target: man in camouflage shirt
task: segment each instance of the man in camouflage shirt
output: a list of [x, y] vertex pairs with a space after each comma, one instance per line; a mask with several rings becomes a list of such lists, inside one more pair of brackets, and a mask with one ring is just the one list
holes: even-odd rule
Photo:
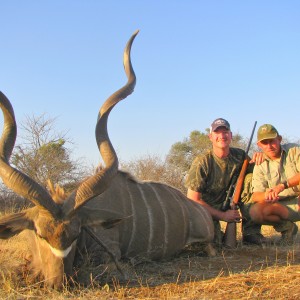
[[[230, 129], [230, 124], [224, 119], [218, 117], [211, 125], [209, 137], [212, 143], [212, 149], [206, 153], [195, 158], [191, 166], [187, 177], [186, 184], [188, 190], [187, 197], [199, 203], [208, 209], [213, 218], [215, 227], [215, 242], [219, 247], [222, 243], [223, 234], [221, 230], [219, 221], [232, 222], [238, 219], [242, 219], [239, 210], [235, 210], [229, 209], [225, 211], [220, 210], [226, 197], [226, 192], [230, 185], [231, 180], [234, 176], [238, 176], [243, 162], [246, 157], [245, 151], [241, 149], [230, 147], [232, 139], [232, 133]], [[248, 210], [246, 207], [241, 205], [241, 211], [243, 215], [243, 241], [249, 243], [261, 245], [264, 239], [260, 232], [261, 226], [253, 223], [247, 214]], [[251, 195], [249, 197], [249, 180], [245, 181], [245, 186], [248, 187], [248, 192], [243, 192], [242, 198], [249, 200]], [[252, 173], [253, 166], [249, 163], [247, 173]]]
[[255, 204], [250, 208], [250, 214], [253, 220], [260, 224], [271, 225], [282, 235], [281, 241], [285, 244], [292, 244], [299, 227], [293, 222], [300, 221], [299, 195], [300, 191], [300, 148], [298, 144], [288, 143], [290, 144], [281, 144], [282, 139], [275, 127], [270, 124], [265, 124], [259, 127], [257, 135], [257, 144], [262, 150], [265, 155], [265, 159], [263, 163], [254, 167], [252, 183], [253, 193], [252, 199]]

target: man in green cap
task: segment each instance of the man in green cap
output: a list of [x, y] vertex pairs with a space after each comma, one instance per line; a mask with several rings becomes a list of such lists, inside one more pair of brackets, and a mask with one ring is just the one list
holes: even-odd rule
[[253, 221], [259, 224], [269, 225], [273, 225], [276, 231], [281, 232], [281, 242], [285, 244], [292, 244], [297, 233], [298, 228], [295, 222], [300, 220], [300, 204], [299, 200], [300, 188], [299, 184], [300, 180], [300, 146], [294, 143], [282, 144], [282, 137], [274, 126], [270, 124], [264, 124], [258, 129], [257, 136], [257, 145], [263, 151], [265, 160], [260, 164], [254, 166], [252, 181], [252, 200], [254, 203], [250, 209], [250, 215]]

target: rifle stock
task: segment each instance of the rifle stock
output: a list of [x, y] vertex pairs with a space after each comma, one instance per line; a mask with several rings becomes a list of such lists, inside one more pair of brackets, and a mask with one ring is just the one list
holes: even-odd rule
[[236, 237], [237, 233], [237, 227], [236, 222], [228, 222], [226, 226], [225, 235], [224, 233], [223, 242], [224, 246], [227, 248], [233, 249], [237, 247], [237, 241]]
[[245, 177], [249, 162], [248, 158], [246, 157], [244, 161], [239, 175], [237, 180], [233, 196], [232, 197], [231, 209], [236, 209], [236, 207], [238, 204], [240, 198], [241, 192], [242, 194], [243, 185]]
[[[243, 163], [242, 168], [239, 175], [236, 183], [234, 192], [232, 197], [232, 201], [230, 207], [230, 209], [238, 209], [238, 203], [242, 192], [243, 184], [245, 178], [246, 172], [249, 162], [250, 161], [246, 158]], [[236, 237], [237, 233], [237, 227], [236, 223], [240, 221], [238, 220], [235, 222], [229, 222], [227, 223], [223, 241], [224, 246], [228, 248], [236, 248], [237, 246], [237, 241]]]
[[[238, 209], [238, 205], [243, 188], [243, 185], [245, 177], [249, 162], [248, 158], [248, 154], [252, 141], [253, 136], [257, 122], [255, 121], [249, 141], [246, 152], [246, 156], [243, 162], [243, 164], [237, 180], [231, 201], [230, 209]], [[223, 241], [224, 246], [228, 248], [236, 248], [237, 246], [237, 241], [236, 237], [237, 233], [237, 227], [236, 223], [240, 221], [238, 220], [234, 222], [229, 222], [227, 223], [224, 236]]]

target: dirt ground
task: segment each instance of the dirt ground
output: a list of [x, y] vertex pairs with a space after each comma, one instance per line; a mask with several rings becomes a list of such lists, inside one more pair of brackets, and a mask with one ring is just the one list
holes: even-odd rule
[[300, 262], [300, 234], [293, 245], [289, 246], [283, 246], [279, 245], [280, 236], [271, 226], [263, 226], [262, 231], [268, 242], [263, 247], [243, 245], [241, 241], [241, 234], [238, 232], [238, 245], [236, 249], [218, 249], [217, 257], [208, 257], [204, 251], [202, 246], [195, 244], [186, 248], [179, 254], [171, 260], [155, 262], [151, 261], [132, 266], [129, 262], [121, 261], [121, 266], [124, 273], [125, 277], [118, 272], [113, 264], [104, 272], [102, 278], [107, 284], [117, 280], [119, 284], [126, 284], [126, 286], [141, 286], [139, 285], [153, 286], [171, 283], [183, 283], [209, 279], [237, 274], [245, 274], [251, 272], [255, 272], [274, 267], [281, 267], [293, 265], [298, 265]]
[[132, 286], [138, 286], [141, 284], [149, 286], [154, 286], [169, 283], [183, 283], [228, 276], [235, 274], [245, 274], [251, 272], [255, 272], [263, 270], [267, 268], [295, 265], [300, 264], [300, 247], [299, 241], [292, 246], [277, 246], [273, 244], [278, 238], [271, 237], [267, 245], [263, 248], [256, 246], [245, 246], [240, 243], [237, 249], [232, 250], [224, 249], [218, 251], [217, 257], [207, 257], [200, 247], [198, 250], [196, 246], [190, 247], [176, 257], [169, 261], [151, 262], [142, 263], [133, 267], [129, 264], [123, 263], [123, 267], [130, 280], [126, 279], [114, 272], [110, 273], [111, 278], [118, 278], [120, 284], [124, 284]]

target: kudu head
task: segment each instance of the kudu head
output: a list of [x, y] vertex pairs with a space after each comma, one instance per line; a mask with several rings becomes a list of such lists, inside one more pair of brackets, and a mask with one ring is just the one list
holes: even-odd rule
[[109, 97], [102, 106], [99, 112], [95, 132], [98, 147], [106, 167], [81, 183], [63, 203], [56, 202], [45, 188], [26, 175], [10, 165], [9, 160], [13, 150], [17, 133], [17, 128], [12, 105], [4, 94], [0, 92], [0, 106], [2, 110], [4, 119], [4, 125], [0, 143], [0, 175], [5, 185], [16, 193], [32, 202], [35, 206], [21, 212], [5, 216], [0, 218], [0, 239], [7, 239], [27, 229], [31, 232], [30, 236], [35, 240], [29, 243], [34, 244], [35, 248], [32, 254], [36, 273], [40, 274], [44, 279], [47, 285], [56, 288], [62, 288], [64, 275], [71, 275], [77, 240], [83, 227], [87, 225], [99, 225], [107, 219], [112, 219], [112, 215], [107, 215], [103, 218], [93, 219], [92, 213], [83, 213], [83, 206], [90, 200], [106, 190], [117, 173], [118, 167], [118, 158], [110, 141], [107, 130], [107, 120], [110, 112], [117, 103], [132, 93], [135, 87], [136, 79], [131, 63], [130, 54], [132, 43], [138, 32], [137, 30], [129, 40], [125, 48], [123, 62], [128, 81], [124, 86]]

